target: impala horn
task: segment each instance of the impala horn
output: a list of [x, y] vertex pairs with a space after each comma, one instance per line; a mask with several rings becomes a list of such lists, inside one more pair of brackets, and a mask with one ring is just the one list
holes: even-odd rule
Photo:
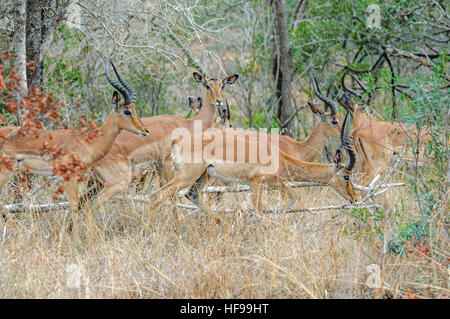
[[346, 170], [351, 171], [355, 165], [356, 161], [356, 155], [354, 151], [351, 146], [351, 143], [348, 137], [348, 133], [349, 129], [348, 120], [350, 114], [351, 113], [347, 112], [343, 124], [341, 128], [341, 144], [344, 148], [346, 152], [348, 157], [348, 161], [345, 168]]
[[111, 78], [108, 71], [108, 61], [105, 61], [105, 73], [106, 77], [111, 85], [116, 89], [123, 95], [125, 102], [126, 105], [130, 104], [130, 98], [126, 89], [125, 89], [120, 85], [111, 79]]
[[329, 105], [331, 109], [331, 116], [333, 116], [337, 114], [338, 112], [338, 105], [331, 99], [325, 96], [321, 93], [314, 75], [311, 76], [314, 91], [317, 97], [325, 103]]
[[123, 86], [127, 89], [131, 96], [130, 95], [129, 102], [128, 104], [135, 103], [136, 99], [136, 92], [133, 87], [130, 86], [127, 82], [123, 80], [116, 68], [112, 61], [110, 60], [109, 60], [111, 64], [118, 79]]

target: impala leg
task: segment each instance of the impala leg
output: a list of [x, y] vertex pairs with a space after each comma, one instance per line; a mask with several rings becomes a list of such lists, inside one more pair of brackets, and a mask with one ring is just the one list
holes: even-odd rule
[[[161, 191], [165, 193], [165, 196], [154, 202], [155, 205], [166, 199], [168, 197], [175, 203], [177, 192], [182, 189], [187, 188], [191, 188], [193, 191], [192, 195], [195, 196], [194, 202], [197, 202], [200, 209], [204, 210], [202, 203], [201, 191], [203, 183], [201, 182], [203, 173], [205, 169], [202, 164], [192, 164], [182, 169], [178, 170], [172, 180], [167, 184], [161, 188]], [[201, 181], [198, 183], [196, 182]], [[195, 185], [196, 187], [192, 186]]]
[[[3, 168], [4, 169], [0, 170], [0, 192], [5, 184], [7, 183], [13, 172]], [[2, 216], [5, 216], [7, 212], [5, 210], [4, 206], [2, 205], [0, 209], [0, 214], [1, 212]]]
[[121, 192], [126, 190], [132, 179], [132, 174], [129, 162], [117, 162], [113, 166], [106, 168], [100, 167], [96, 167], [96, 172], [100, 179], [104, 181], [103, 189], [99, 192], [97, 198], [91, 202], [93, 202], [93, 207], [97, 207], [102, 204], [106, 202], [111, 198]]
[[285, 204], [282, 210], [282, 211], [286, 211], [289, 210], [289, 209], [295, 201], [295, 196], [290, 188], [283, 183], [282, 182], [280, 190], [284, 196], [283, 197], [289, 196], [289, 200], [286, 205]]
[[66, 182], [64, 187], [67, 195], [69, 199], [69, 204], [72, 212], [77, 212], [78, 210], [78, 185], [75, 181], [69, 180], [71, 181]]
[[387, 166], [387, 163], [384, 158], [380, 158], [382, 159], [373, 160], [367, 163], [363, 170], [364, 174], [363, 178], [361, 180], [361, 184], [362, 186], [366, 186], [374, 179], [377, 174], [384, 171]]
[[261, 179], [257, 178], [250, 181], [250, 188], [252, 192], [252, 200], [254, 209], [256, 213], [262, 216], [263, 211], [262, 206], [262, 186]]

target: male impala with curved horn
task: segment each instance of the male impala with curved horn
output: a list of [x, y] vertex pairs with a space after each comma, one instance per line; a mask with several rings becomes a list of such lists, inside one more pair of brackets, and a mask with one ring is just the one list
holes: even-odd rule
[[[353, 111], [354, 129], [352, 133], [355, 148], [359, 157], [358, 165], [363, 175], [360, 184], [366, 186], [374, 179], [377, 174], [381, 173], [385, 170], [393, 155], [397, 154], [406, 146], [420, 140], [422, 144], [417, 151], [421, 158], [423, 157], [426, 144], [432, 140], [432, 136], [429, 133], [429, 127], [419, 133], [416, 128], [406, 123], [394, 122], [385, 122], [374, 119], [371, 115], [364, 114], [364, 108], [370, 104], [366, 101], [364, 101], [365, 106], [361, 107], [348, 96], [344, 94], [343, 104], [346, 109]], [[342, 85], [344, 90], [359, 98], [362, 98], [360, 94], [354, 90], [346, 87], [342, 79]], [[352, 74], [351, 75], [362, 89], [367, 92], [366, 87]], [[369, 93], [369, 101], [372, 94]], [[407, 157], [402, 158], [407, 159]]]
[[202, 84], [205, 90], [204, 101], [203, 106], [196, 116], [190, 119], [181, 118], [176, 116], [168, 115], [159, 115], [142, 119], [143, 123], [148, 127], [152, 128], [152, 134], [146, 138], [142, 139], [137, 139], [132, 135], [125, 132], [119, 135], [109, 153], [93, 167], [94, 172], [102, 183], [104, 187], [99, 194], [95, 202], [96, 205], [101, 204], [120, 192], [126, 189], [131, 182], [133, 174], [137, 167], [156, 162], [160, 165], [159, 170], [160, 177], [164, 180], [170, 180], [171, 172], [167, 163], [170, 159], [170, 154], [172, 142], [170, 138], [172, 131], [178, 128], [184, 128], [192, 133], [196, 130], [204, 130], [213, 127], [217, 109], [220, 115], [226, 108], [223, 102], [222, 91], [226, 86], [234, 83], [238, 78], [237, 74], [226, 77], [222, 80], [214, 78], [206, 78], [197, 72], [193, 72], [193, 77], [197, 82]]
[[[2, 154], [11, 160], [15, 166], [28, 171], [33, 174], [44, 175], [54, 175], [54, 167], [59, 164], [69, 162], [74, 158], [78, 160], [82, 170], [86, 170], [107, 154], [116, 138], [122, 130], [145, 137], [150, 133], [144, 126], [136, 112], [135, 105], [136, 91], [123, 80], [111, 61], [115, 74], [124, 87], [121, 86], [112, 80], [108, 72], [108, 62], [105, 62], [105, 73], [109, 83], [123, 95], [124, 103], [116, 90], [113, 94], [114, 109], [103, 123], [98, 135], [88, 140], [83, 133], [73, 130], [66, 129], [56, 130], [41, 130], [37, 132], [38, 137], [13, 133], [18, 128], [3, 128], [9, 130], [9, 137], [6, 137], [1, 150]], [[71, 208], [75, 211], [78, 207], [78, 201], [77, 182], [72, 178], [65, 182], [65, 190], [69, 198]], [[0, 172], [0, 189], [4, 186], [13, 171], [2, 168]], [[48, 153], [48, 149], [62, 150], [63, 155], [53, 160]]]
[[[334, 164], [323, 164], [300, 161], [283, 152], [272, 142], [268, 142], [267, 137], [255, 138], [249, 136], [246, 131], [214, 131], [197, 132], [191, 137], [182, 136], [176, 139], [172, 148], [172, 158], [175, 171], [175, 177], [167, 186], [167, 195], [174, 200], [178, 190], [192, 186], [200, 177], [213, 168], [215, 175], [226, 181], [232, 180], [248, 182], [253, 193], [252, 200], [254, 208], [258, 213], [262, 213], [261, 197], [261, 184], [285, 188], [284, 182], [292, 181], [301, 182], [305, 181], [322, 183], [333, 187], [341, 196], [352, 201], [358, 200], [359, 196], [355, 193], [351, 180], [351, 173], [356, 161], [356, 157], [348, 139], [348, 113], [341, 130], [341, 142], [348, 156], [348, 163], [342, 171], [342, 155], [339, 149], [335, 153]], [[279, 160], [277, 167], [269, 168], [259, 152], [263, 144], [267, 149], [266, 154], [271, 154], [271, 158]], [[258, 155], [253, 154], [253, 150], [258, 150]], [[196, 141], [202, 141], [197, 143], [201, 147], [195, 147]], [[217, 143], [222, 137], [222, 142]], [[199, 159], [198, 163], [194, 159]]]

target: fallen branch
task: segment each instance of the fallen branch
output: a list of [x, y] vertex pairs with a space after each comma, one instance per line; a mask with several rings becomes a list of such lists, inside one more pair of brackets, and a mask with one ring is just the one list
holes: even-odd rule
[[6, 205], [5, 204], [4, 209], [10, 213], [18, 213], [23, 212], [27, 210], [38, 210], [46, 212], [55, 210], [60, 209], [64, 209], [69, 207], [69, 202], [59, 202], [61, 203], [39, 204], [22, 204], [24, 203], [16, 204], [12, 204]]

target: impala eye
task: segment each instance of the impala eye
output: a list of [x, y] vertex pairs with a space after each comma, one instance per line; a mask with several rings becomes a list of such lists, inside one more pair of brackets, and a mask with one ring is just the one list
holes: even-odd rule
[[206, 84], [205, 85], [206, 89], [210, 90], [211, 89], [210, 85]]
[[331, 121], [333, 125], [338, 125], [339, 123], [336, 119], [332, 119], [332, 121]]
[[349, 175], [343, 175], [343, 179], [346, 181], [349, 181], [350, 179]]
[[124, 114], [128, 116], [132, 116], [132, 112], [130, 110], [126, 110], [125, 109]]

